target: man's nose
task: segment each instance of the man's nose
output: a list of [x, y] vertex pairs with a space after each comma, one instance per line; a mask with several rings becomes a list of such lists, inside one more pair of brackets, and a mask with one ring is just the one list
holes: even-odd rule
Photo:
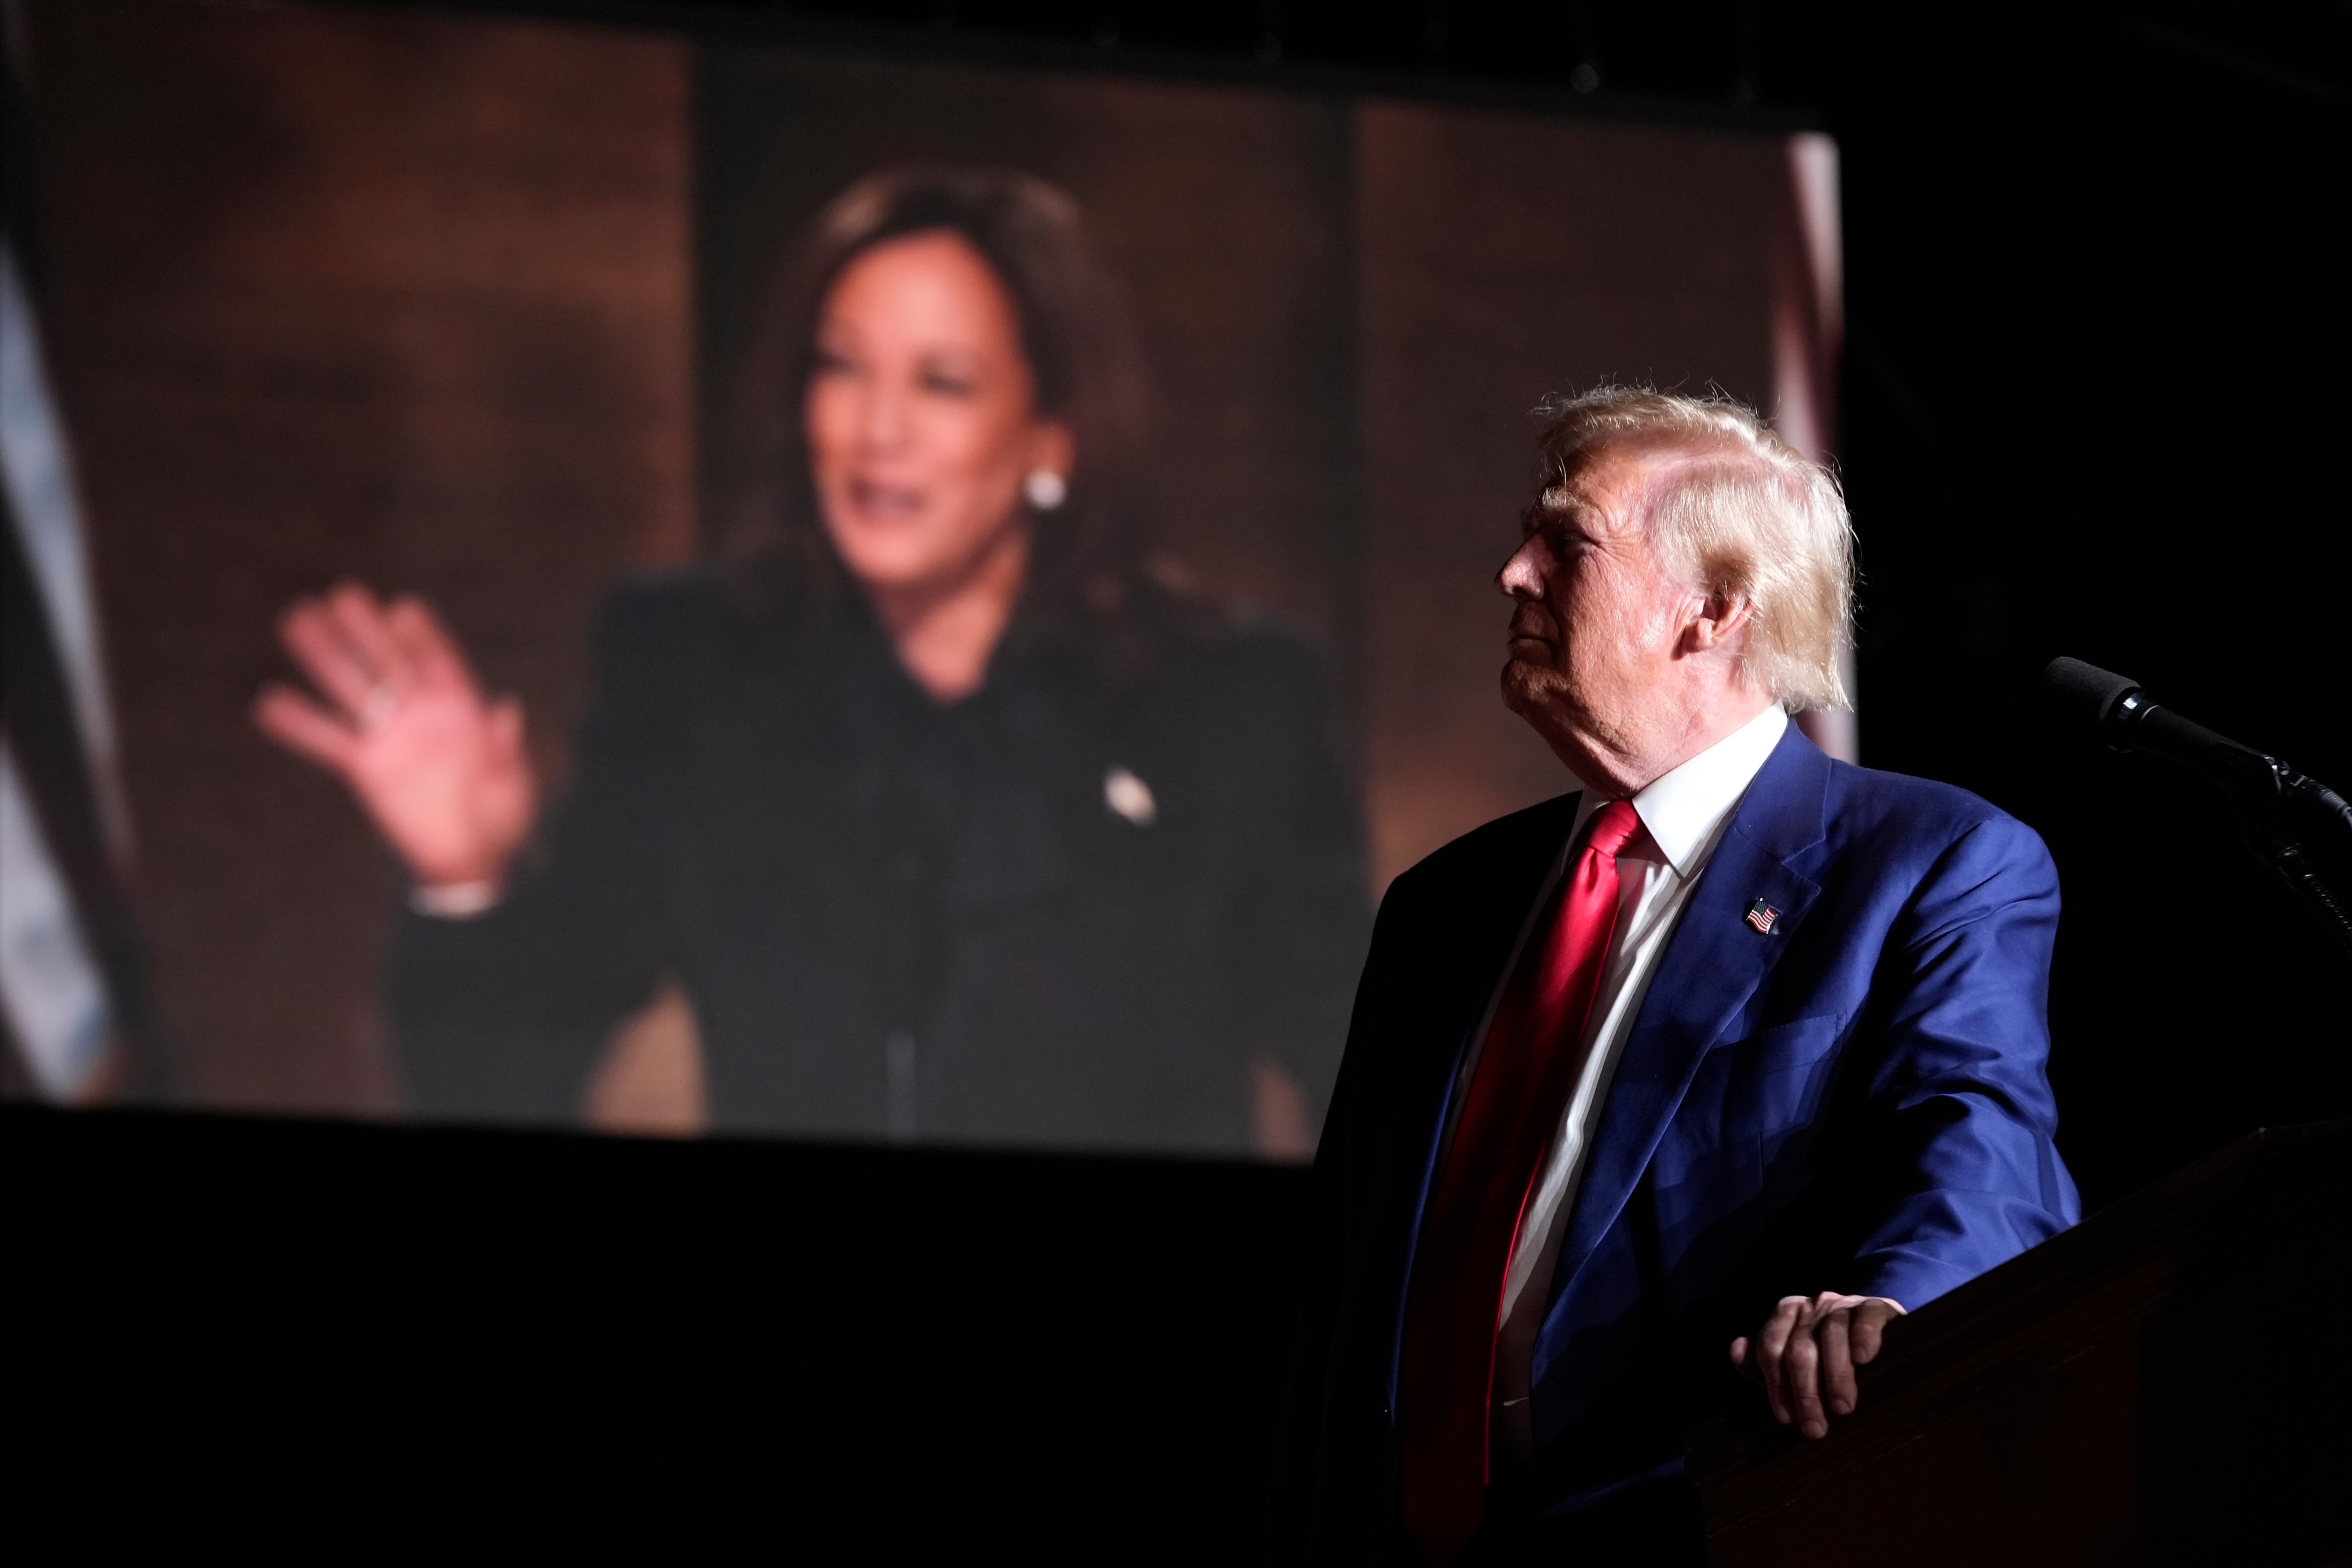
[[1507, 560], [1497, 575], [1496, 584], [1500, 592], [1516, 600], [1533, 601], [1541, 597], [1543, 584], [1539, 569], [1533, 557], [1535, 543], [1531, 541], [1524, 544]]

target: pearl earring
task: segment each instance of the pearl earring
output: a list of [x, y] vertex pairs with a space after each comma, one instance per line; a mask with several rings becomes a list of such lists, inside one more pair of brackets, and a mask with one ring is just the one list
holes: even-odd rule
[[1050, 512], [1059, 508], [1066, 499], [1067, 486], [1062, 476], [1048, 468], [1040, 468], [1027, 474], [1024, 486], [1024, 493], [1030, 505], [1038, 511]]

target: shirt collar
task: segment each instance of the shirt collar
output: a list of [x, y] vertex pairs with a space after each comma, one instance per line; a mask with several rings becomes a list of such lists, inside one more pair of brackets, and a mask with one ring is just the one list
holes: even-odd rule
[[[1696, 876], [1716, 835], [1780, 741], [1789, 721], [1783, 710], [1776, 704], [1769, 706], [1741, 727], [1665, 773], [1632, 797], [1632, 803], [1649, 836], [1681, 879]], [[1601, 803], [1588, 788], [1576, 817], [1578, 829]]]

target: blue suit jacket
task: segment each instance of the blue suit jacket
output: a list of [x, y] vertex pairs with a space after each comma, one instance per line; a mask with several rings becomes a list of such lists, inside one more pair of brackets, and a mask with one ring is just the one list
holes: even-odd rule
[[[1679, 1471], [1681, 1434], [1700, 1405], [1728, 1391], [1727, 1346], [1784, 1295], [1836, 1289], [1889, 1297], [1915, 1309], [2075, 1222], [2079, 1199], [2053, 1142], [2056, 1116], [2046, 1078], [2048, 973], [2060, 906], [2055, 868], [2036, 834], [1981, 800], [1948, 786], [1831, 762], [1792, 726], [1748, 788], [1684, 910], [1621, 1055], [1572, 1205], [1531, 1368], [1538, 1510], [1572, 1511]], [[1292, 1438], [1316, 1560], [1361, 1562], [1377, 1556], [1398, 1527], [1395, 1368], [1415, 1241], [1456, 1069], [1528, 912], [1573, 821], [1570, 795], [1478, 828], [1398, 878], [1382, 903], [1320, 1150]], [[1759, 898], [1781, 912], [1769, 936], [1743, 918]]]

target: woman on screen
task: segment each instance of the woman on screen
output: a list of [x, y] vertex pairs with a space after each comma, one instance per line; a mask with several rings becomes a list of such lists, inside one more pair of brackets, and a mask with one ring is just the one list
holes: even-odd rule
[[801, 265], [780, 279], [740, 404], [738, 465], [707, 569], [625, 585], [608, 605], [600, 634], [597, 689], [562, 805], [544, 813], [515, 704], [488, 698], [429, 606], [348, 584], [288, 611], [282, 635], [319, 696], [273, 687], [257, 707], [268, 733], [343, 778], [415, 879], [391, 965], [391, 1003], [414, 1104], [426, 1113], [566, 1120], [616, 1024], [672, 979], [694, 1005], [714, 1128], [1107, 1148], [1296, 1153], [1335, 1068], [1368, 925], [1356, 814], [1326, 744], [1318, 677], [1305, 648], [1155, 579], [1127, 525], [1142, 422], [1136, 356], [1068, 195], [1020, 174], [932, 169], [887, 174], [856, 185], [822, 215]]

